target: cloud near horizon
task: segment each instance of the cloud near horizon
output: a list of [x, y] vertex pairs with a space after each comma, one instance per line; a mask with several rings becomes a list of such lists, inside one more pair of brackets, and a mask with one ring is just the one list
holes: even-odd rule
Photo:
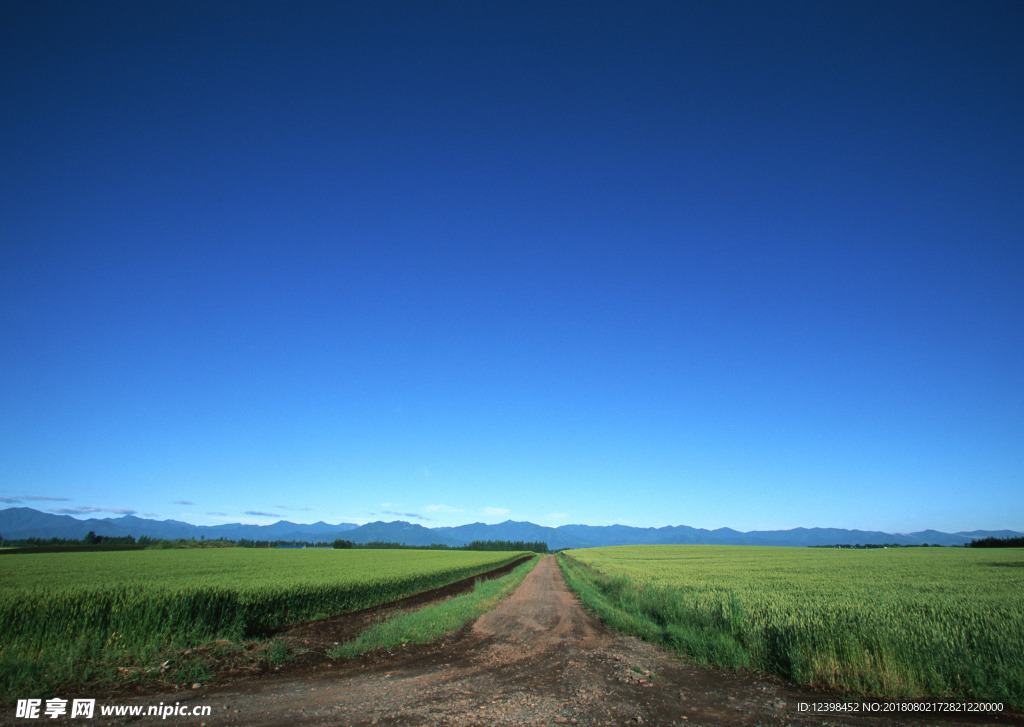
[[464, 512], [464, 509], [447, 505], [439, 504], [434, 504], [432, 505], [427, 505], [424, 509], [430, 512], [457, 513]]
[[433, 522], [433, 519], [416, 513], [408, 512], [382, 511], [382, 514], [388, 515], [408, 517], [425, 521], [429, 522]]
[[510, 513], [510, 509], [506, 508], [494, 507], [485, 507], [481, 509], [482, 513], [489, 516], [497, 516], [506, 515]]
[[135, 515], [138, 511], [127, 508], [99, 507], [95, 506], [84, 506], [75, 508], [60, 508], [52, 509], [51, 512], [58, 514], [76, 515], [100, 513], [106, 512], [121, 515]]
[[262, 511], [252, 510], [247, 510], [243, 513], [250, 516], [263, 517], [283, 517], [279, 514], [266, 512]]
[[180, 501], [173, 501], [173, 503], [172, 504], [188, 506], [193, 506], [195, 502], [183, 500], [178, 500]]
[[0, 497], [0, 502], [11, 504], [16, 504], [27, 501], [70, 501], [71, 498], [63, 497], [37, 496], [29, 495], [28, 496]]

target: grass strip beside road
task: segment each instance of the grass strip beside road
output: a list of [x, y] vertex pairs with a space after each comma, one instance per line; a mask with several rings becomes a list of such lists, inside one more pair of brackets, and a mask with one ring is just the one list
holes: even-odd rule
[[540, 560], [536, 555], [501, 578], [478, 582], [472, 592], [450, 598], [441, 603], [402, 615], [369, 628], [354, 639], [328, 651], [328, 655], [334, 658], [353, 658], [376, 649], [395, 649], [411, 644], [430, 643], [456, 631], [473, 619], [491, 610], [520, 584]]
[[267, 638], [297, 623], [353, 613], [417, 595], [508, 566], [525, 555], [518, 552], [216, 548], [189, 550], [102, 552], [33, 553], [4, 556], [0, 576], [0, 706], [19, 698], [48, 698], [63, 691], [91, 688], [106, 690], [154, 684], [186, 685], [204, 683], [221, 671], [249, 671], [263, 663], [275, 667], [295, 657], [285, 637]]
[[559, 553], [558, 560], [566, 580], [583, 605], [613, 629], [663, 645], [698, 662], [770, 672], [795, 683], [873, 698], [911, 700], [929, 699], [999, 703], [1012, 710], [1024, 706], [1024, 671], [1020, 657], [1024, 608], [1015, 553], [979, 554], [962, 549], [908, 549], [865, 551], [666, 545], [598, 548]]

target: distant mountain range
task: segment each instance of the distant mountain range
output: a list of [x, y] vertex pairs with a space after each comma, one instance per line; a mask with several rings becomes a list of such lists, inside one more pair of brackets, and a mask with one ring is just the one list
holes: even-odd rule
[[603, 526], [573, 525], [547, 527], [528, 522], [507, 521], [497, 524], [474, 523], [455, 527], [430, 528], [404, 521], [330, 524], [322, 522], [299, 524], [282, 520], [269, 525], [228, 524], [213, 526], [199, 526], [175, 520], [158, 521], [130, 516], [81, 520], [70, 516], [45, 513], [30, 508], [17, 507], [0, 510], [0, 534], [4, 539], [45, 538], [80, 539], [91, 531], [100, 536], [146, 536], [163, 539], [288, 540], [322, 542], [344, 539], [358, 543], [379, 542], [397, 542], [413, 545], [444, 544], [458, 547], [475, 540], [543, 541], [552, 549], [638, 544], [713, 544], [791, 546], [799, 547], [836, 544], [963, 545], [975, 539], [990, 537], [1023, 537], [1024, 533], [1008, 530], [947, 533], [931, 530], [905, 534], [829, 528], [797, 528], [788, 530], [740, 532], [729, 528], [710, 530], [681, 525], [656, 528], [643, 528], [620, 525]]

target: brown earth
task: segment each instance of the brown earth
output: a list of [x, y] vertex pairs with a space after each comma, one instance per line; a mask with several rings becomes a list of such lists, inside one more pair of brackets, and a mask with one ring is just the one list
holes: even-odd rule
[[491, 571], [466, 578], [456, 582], [382, 605], [330, 618], [303, 622], [280, 631], [303, 655], [297, 662], [288, 664], [289, 670], [328, 662], [325, 652], [335, 645], [354, 638], [361, 632], [375, 624], [401, 614], [443, 601], [451, 597], [472, 591], [477, 582], [502, 577], [533, 556], [526, 556]]
[[[225, 685], [122, 699], [97, 700], [98, 704], [212, 706], [210, 717], [100, 718], [66, 721], [70, 723], [123, 725], [127, 724], [238, 725], [276, 727], [306, 725], [448, 725], [454, 727], [497, 725], [860, 725], [1024, 725], [1022, 714], [931, 714], [922, 716], [815, 714], [799, 710], [800, 703], [841, 701], [834, 695], [793, 687], [763, 675], [731, 672], [684, 664], [659, 647], [607, 630], [583, 608], [565, 584], [554, 557], [544, 557], [519, 588], [493, 610], [449, 638], [433, 645], [368, 656], [351, 662], [306, 661], [277, 673], [239, 678]], [[316, 642], [331, 637], [318, 626], [305, 626]]]

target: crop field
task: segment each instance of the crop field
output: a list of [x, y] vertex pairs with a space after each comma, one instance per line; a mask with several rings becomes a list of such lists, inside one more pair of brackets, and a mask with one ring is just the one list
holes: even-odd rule
[[568, 582], [589, 608], [612, 626], [709, 663], [769, 671], [797, 682], [887, 698], [964, 698], [999, 701], [1020, 709], [1024, 700], [1024, 551], [1016, 549], [920, 548], [856, 550], [715, 546], [613, 546], [569, 551], [559, 558]]
[[0, 681], [6, 698], [108, 675], [114, 669], [129, 670], [152, 664], [169, 651], [186, 649], [213, 640], [233, 641], [264, 635], [287, 624], [367, 608], [457, 581], [501, 566], [521, 557], [524, 553], [414, 550], [197, 549], [7, 555], [0, 564]]

